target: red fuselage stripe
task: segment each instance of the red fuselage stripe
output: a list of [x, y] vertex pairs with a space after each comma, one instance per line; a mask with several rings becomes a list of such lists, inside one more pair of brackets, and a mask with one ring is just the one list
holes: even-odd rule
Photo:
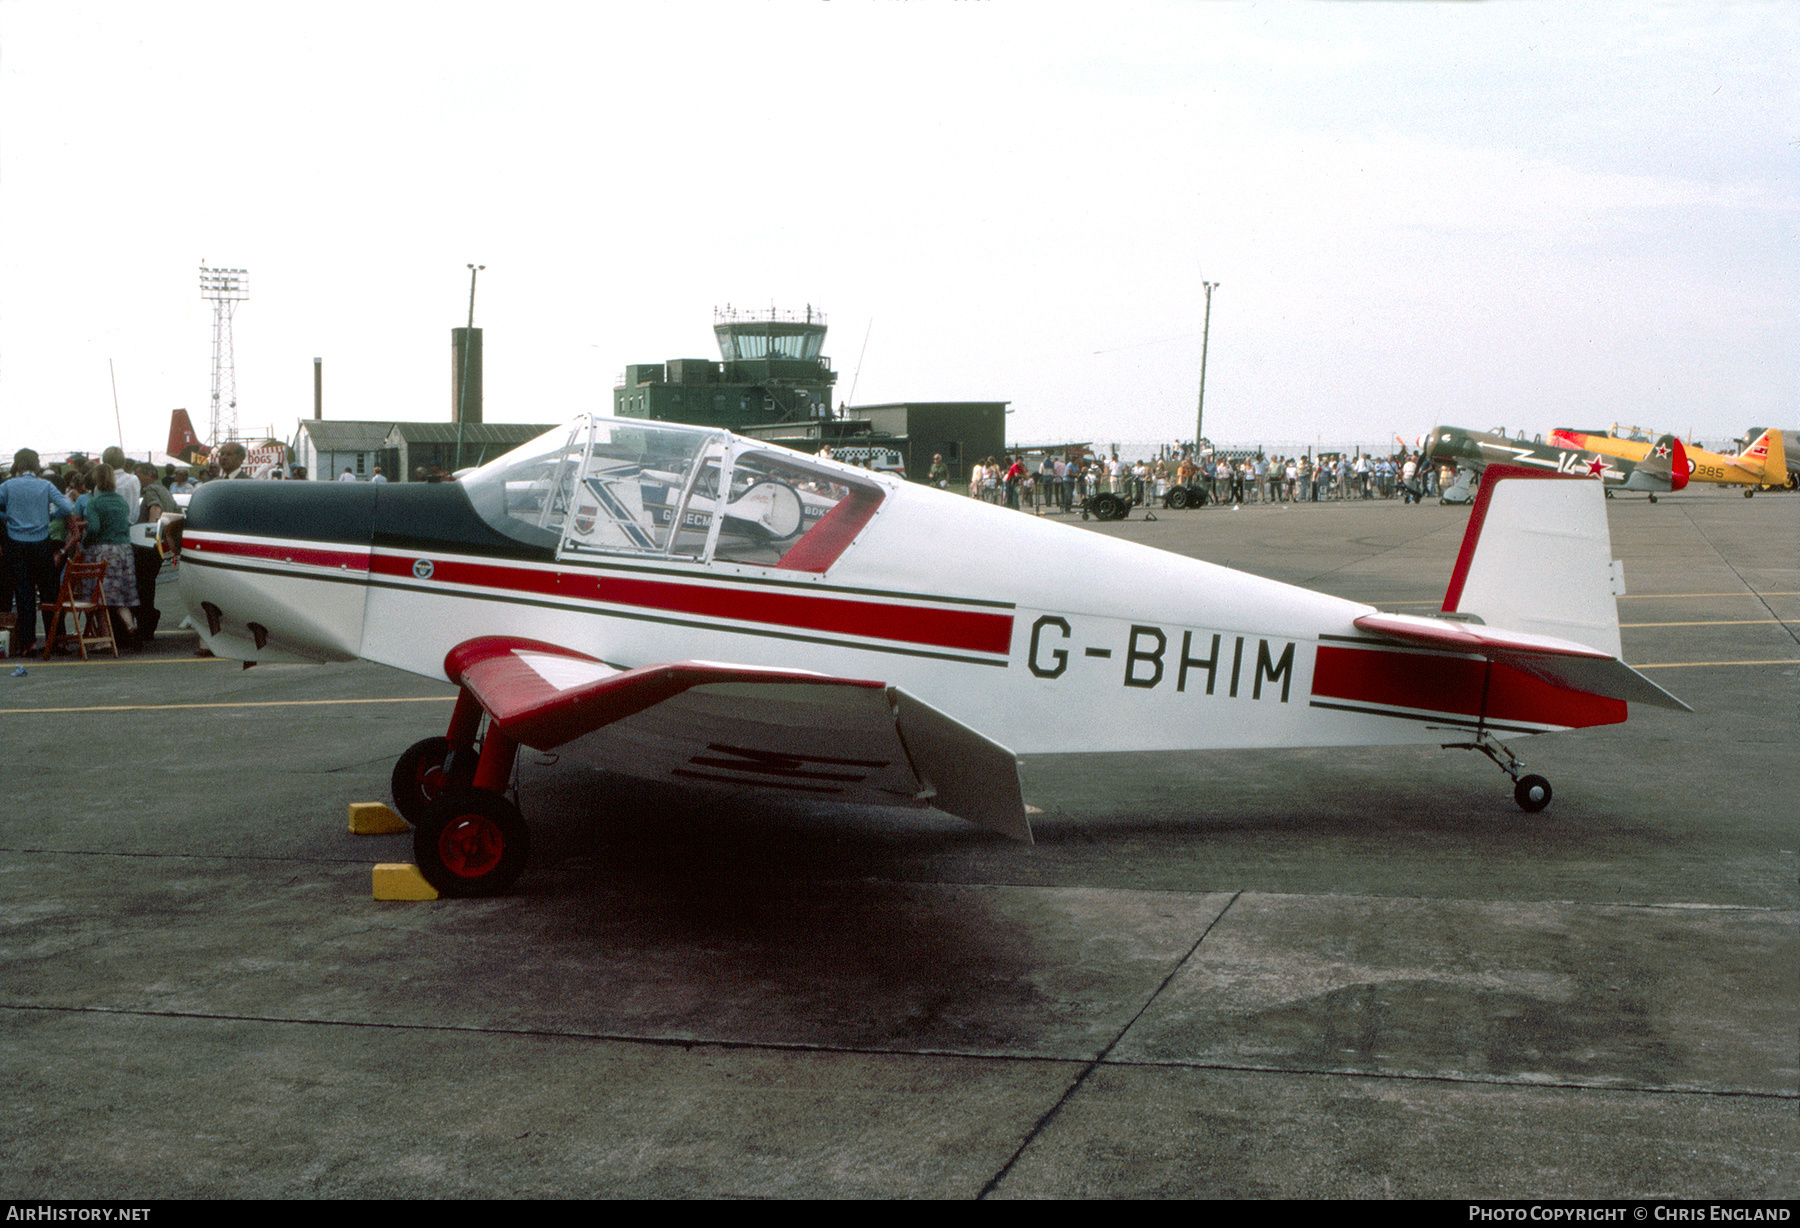
[[369, 552], [285, 544], [273, 545], [233, 541], [225, 541], [189, 533], [184, 535], [183, 550], [280, 562], [363, 571], [370, 570]]
[[[737, 621], [1000, 655], [1010, 653], [1013, 615], [948, 608], [892, 604], [855, 599], [634, 578], [581, 569], [549, 570], [433, 557], [429, 583], [475, 587], [575, 601], [596, 602], [688, 616]], [[190, 538], [190, 547], [203, 553], [369, 571], [376, 576], [414, 579], [414, 557]]]
[[[1319, 645], [1311, 692], [1318, 697], [1467, 716], [1480, 716], [1487, 663], [1477, 659], [1358, 649]], [[1619, 723], [1627, 718], [1626, 702], [1554, 686], [1508, 666], [1496, 663], [1485, 683], [1487, 694], [1485, 719], [1575, 727]]]

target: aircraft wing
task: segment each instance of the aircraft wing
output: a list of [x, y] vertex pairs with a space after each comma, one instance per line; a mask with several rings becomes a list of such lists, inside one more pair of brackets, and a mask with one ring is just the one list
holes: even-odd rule
[[501, 732], [522, 745], [569, 755], [598, 768], [680, 784], [883, 805], [929, 805], [1026, 842], [1032, 841], [1013, 753], [899, 688], [878, 681], [847, 679], [806, 671], [691, 660], [625, 670], [566, 648], [516, 637], [496, 636], [465, 641], [445, 657], [446, 676], [475, 697]]
[[1546, 636], [1498, 630], [1476, 624], [1410, 615], [1375, 613], [1353, 620], [1359, 629], [1417, 646], [1468, 652], [1515, 668], [1554, 686], [1625, 701], [1645, 703], [1691, 712], [1692, 708], [1615, 657], [1580, 643]]

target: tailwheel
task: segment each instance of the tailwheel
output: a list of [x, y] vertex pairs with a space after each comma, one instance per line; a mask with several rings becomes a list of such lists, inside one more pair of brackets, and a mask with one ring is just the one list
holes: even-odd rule
[[396, 810], [407, 822], [416, 824], [427, 808], [450, 788], [467, 786], [473, 775], [475, 757], [472, 750], [461, 756], [452, 765], [452, 744], [446, 737], [432, 737], [421, 741], [408, 748], [397, 760], [389, 783]]
[[1528, 813], [1539, 813], [1547, 807], [1552, 797], [1552, 789], [1548, 780], [1540, 775], [1522, 773], [1525, 764], [1506, 745], [1483, 728], [1476, 732], [1475, 740], [1468, 742], [1443, 744], [1443, 749], [1468, 749], [1484, 754], [1515, 782], [1514, 798], [1519, 807]]
[[506, 891], [524, 870], [529, 851], [529, 832], [517, 807], [497, 792], [473, 788], [453, 788], [430, 805], [416, 824], [414, 834], [415, 860], [421, 873], [442, 895], [452, 897], [490, 896]]
[[1657, 495], [1653, 494], [1649, 494], [1648, 499], [1649, 503], [1654, 504], [1658, 502]]
[[1529, 813], [1538, 813], [1546, 808], [1552, 797], [1552, 788], [1547, 779], [1542, 776], [1533, 774], [1520, 778], [1515, 785], [1514, 799], [1521, 809]]

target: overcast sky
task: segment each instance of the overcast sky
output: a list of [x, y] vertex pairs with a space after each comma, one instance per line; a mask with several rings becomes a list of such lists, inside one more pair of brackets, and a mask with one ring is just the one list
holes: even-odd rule
[[234, 317], [240, 427], [288, 438], [312, 404], [312, 358], [323, 356], [327, 418], [447, 418], [450, 332], [467, 314], [468, 262], [485, 263], [475, 309], [486, 343], [488, 421], [545, 422], [606, 406], [625, 364], [712, 356], [715, 305], [824, 310], [840, 399], [1010, 401], [1012, 439], [1171, 440], [1193, 434], [1206, 280], [1215, 281], [1206, 392], [1207, 435], [1218, 441], [1409, 440], [1436, 422], [1529, 429], [1631, 422], [1715, 441], [1753, 424], [1798, 425], [1800, 4], [1049, 3], [1044, 0], [733, 0], [727, 3], [229, 4], [0, 0], [0, 447], [95, 448], [117, 441], [110, 359], [127, 447], [160, 448], [177, 405], [207, 431], [212, 309], [198, 297], [199, 264], [248, 268], [252, 295]]

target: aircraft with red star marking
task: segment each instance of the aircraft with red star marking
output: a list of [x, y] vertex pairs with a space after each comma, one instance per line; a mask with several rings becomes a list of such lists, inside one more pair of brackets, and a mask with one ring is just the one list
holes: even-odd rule
[[[1688, 482], [1744, 486], [1745, 498], [1753, 496], [1757, 488], [1786, 486], [1788, 477], [1782, 433], [1779, 429], [1766, 429], [1738, 454], [1729, 456], [1683, 445]], [[1622, 430], [1616, 425], [1606, 432], [1556, 428], [1551, 435], [1551, 445], [1589, 451], [1639, 464], [1658, 457], [1673, 459], [1672, 436], [1659, 436], [1635, 427]]]
[[1441, 424], [1432, 430], [1423, 448], [1432, 464], [1450, 464], [1458, 470], [1458, 481], [1444, 492], [1443, 502], [1470, 502], [1474, 480], [1490, 465], [1501, 464], [1546, 472], [1599, 478], [1610, 498], [1616, 489], [1645, 493], [1653, 504], [1659, 494], [1684, 489], [1690, 479], [1686, 451], [1680, 440], [1672, 435], [1661, 437], [1654, 446], [1645, 446], [1643, 457], [1628, 458], [1570, 444], [1554, 435], [1548, 444], [1540, 437], [1531, 440], [1507, 435], [1504, 429], [1481, 431]]

